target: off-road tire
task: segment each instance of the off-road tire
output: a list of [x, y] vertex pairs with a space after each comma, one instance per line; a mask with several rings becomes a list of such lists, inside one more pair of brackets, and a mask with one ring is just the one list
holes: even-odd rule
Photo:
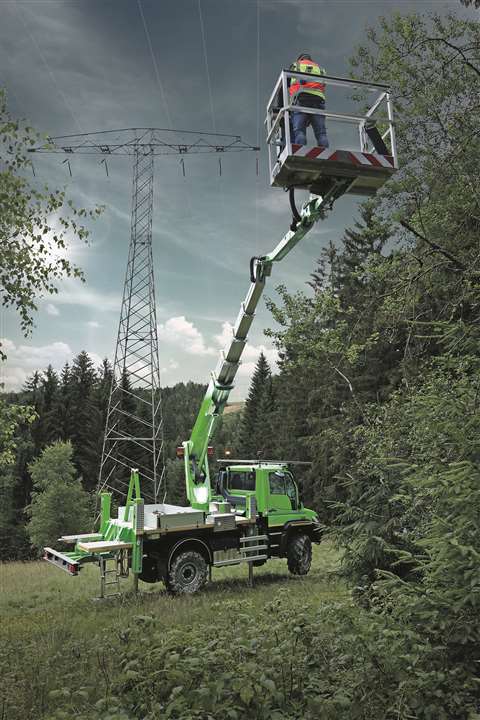
[[208, 577], [208, 568], [207, 563], [203, 555], [196, 551], [192, 550], [187, 550], [177, 554], [174, 558], [168, 571], [165, 583], [168, 591], [176, 595], [197, 593], [205, 584]]
[[312, 545], [309, 535], [293, 533], [288, 540], [287, 549], [287, 562], [290, 573], [297, 575], [307, 575], [310, 569], [312, 558]]

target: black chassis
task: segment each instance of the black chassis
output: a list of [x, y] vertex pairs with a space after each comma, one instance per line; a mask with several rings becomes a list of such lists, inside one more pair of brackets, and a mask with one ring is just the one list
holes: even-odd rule
[[[220, 550], [239, 549], [241, 533], [239, 529], [222, 532], [216, 532], [210, 528], [199, 528], [198, 530], [173, 532], [154, 539], [145, 539], [143, 546], [143, 569], [139, 577], [143, 582], [152, 583], [165, 579], [172, 561], [178, 551], [190, 549], [195, 549], [203, 555], [208, 565], [213, 565], [213, 552]], [[268, 557], [286, 557], [288, 540], [292, 533], [302, 532], [309, 535], [313, 543], [320, 543], [322, 534], [322, 528], [318, 523], [301, 521], [290, 521], [280, 528], [268, 528], [265, 518], [259, 518], [257, 525], [258, 534], [266, 534], [269, 538]]]

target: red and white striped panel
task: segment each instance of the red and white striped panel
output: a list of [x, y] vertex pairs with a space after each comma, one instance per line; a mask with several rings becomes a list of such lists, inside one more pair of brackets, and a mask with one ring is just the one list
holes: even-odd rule
[[319, 146], [310, 147], [296, 144], [292, 144], [292, 153], [298, 157], [306, 157], [314, 159], [326, 160], [344, 162], [350, 162], [356, 165], [366, 166], [394, 168], [394, 161], [392, 156], [368, 153], [364, 152], [326, 148]]

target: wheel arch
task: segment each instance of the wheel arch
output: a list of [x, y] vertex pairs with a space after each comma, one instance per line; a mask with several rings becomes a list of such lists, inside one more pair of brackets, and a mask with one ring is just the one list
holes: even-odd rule
[[312, 542], [319, 542], [318, 537], [317, 539], [315, 529], [312, 523], [306, 523], [303, 521], [297, 521], [293, 520], [288, 522], [283, 526], [280, 544], [280, 552], [282, 556], [286, 555], [288, 541], [292, 534], [304, 534], [308, 536]]
[[178, 554], [179, 549], [184, 550], [192, 549], [200, 552], [205, 559], [207, 564], [211, 564], [213, 560], [211, 550], [208, 544], [203, 539], [192, 537], [194, 538], [181, 538], [170, 548], [166, 564], [167, 572], [169, 571], [174, 557]]

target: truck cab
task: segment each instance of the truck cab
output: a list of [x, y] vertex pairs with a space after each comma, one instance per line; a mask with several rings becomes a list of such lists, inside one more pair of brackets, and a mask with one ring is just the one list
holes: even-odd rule
[[246, 507], [253, 497], [256, 503], [256, 507], [259, 517], [263, 518], [267, 528], [282, 527], [289, 523], [301, 521], [308, 522], [316, 521], [317, 517], [315, 512], [304, 507], [295, 478], [288, 465], [260, 462], [256, 464], [242, 464], [229, 466], [219, 472], [217, 479], [217, 491], [220, 496], [236, 508], [237, 512]]

